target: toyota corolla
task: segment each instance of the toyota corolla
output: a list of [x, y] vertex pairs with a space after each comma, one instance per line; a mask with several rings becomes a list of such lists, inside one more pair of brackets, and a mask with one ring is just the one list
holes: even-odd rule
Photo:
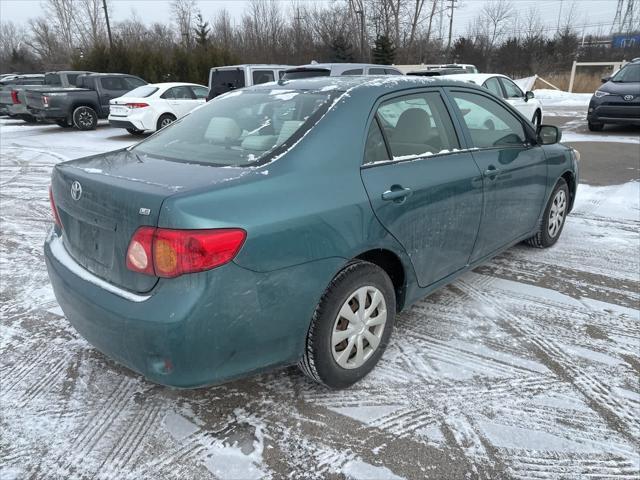
[[418, 78], [349, 77], [296, 80], [248, 88], [223, 95], [131, 148], [58, 164], [53, 170], [50, 196], [55, 224], [44, 245], [48, 270], [59, 304], [77, 331], [102, 352], [157, 383], [181, 387], [209, 385], [278, 366], [297, 364], [312, 379], [334, 388], [347, 387], [365, 376], [380, 359], [390, 339], [397, 312], [516, 243], [526, 241], [535, 247], [549, 247], [557, 241], [576, 197], [578, 153], [559, 143], [561, 133], [553, 126], [535, 127], [512, 107], [483, 88], [449, 80]]

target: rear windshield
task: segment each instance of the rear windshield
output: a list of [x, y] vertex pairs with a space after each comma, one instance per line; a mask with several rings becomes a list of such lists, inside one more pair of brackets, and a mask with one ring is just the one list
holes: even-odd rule
[[62, 85], [61, 78], [59, 74], [51, 73], [49, 73], [45, 75], [44, 79], [44, 83], [47, 85], [56, 85], [60, 86]]
[[236, 91], [220, 96], [135, 146], [132, 150], [139, 155], [146, 154], [171, 160], [223, 166], [240, 166], [259, 165], [284, 152], [318, 121], [331, 105], [331, 101], [339, 93], [335, 91], [325, 92], [276, 89], [255, 91]]
[[302, 79], [316, 77], [322, 77], [330, 75], [330, 70], [326, 69], [302, 69], [300, 70], [286, 71], [282, 78], [285, 80], [289, 80]]
[[146, 85], [134, 89], [126, 93], [126, 97], [134, 97], [143, 98], [148, 97], [154, 93], [159, 89], [152, 86]]

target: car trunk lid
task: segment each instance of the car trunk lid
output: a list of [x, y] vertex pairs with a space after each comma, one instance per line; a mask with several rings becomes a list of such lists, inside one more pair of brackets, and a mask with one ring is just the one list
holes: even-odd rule
[[62, 235], [64, 245], [70, 255], [82, 266], [95, 275], [113, 284], [131, 291], [143, 293], [153, 289], [158, 278], [130, 271], [126, 266], [126, 253], [133, 234], [140, 226], [158, 226], [159, 213], [164, 199], [172, 195], [241, 176], [240, 168], [228, 169], [170, 161], [145, 156], [143, 160], [127, 149], [69, 162], [56, 166], [52, 178], [52, 193], [63, 228]]

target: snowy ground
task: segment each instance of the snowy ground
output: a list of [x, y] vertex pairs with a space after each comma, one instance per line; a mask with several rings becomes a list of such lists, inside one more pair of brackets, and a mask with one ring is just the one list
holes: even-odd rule
[[[638, 478], [640, 467], [640, 277], [640, 182], [600, 187], [580, 185], [577, 204], [556, 247], [544, 251], [518, 246], [400, 314], [389, 348], [378, 367], [363, 382], [344, 392], [327, 391], [308, 382], [294, 367], [213, 388], [182, 392], [154, 385], [105, 358], [75, 333], [62, 315], [48, 284], [41, 246], [51, 222], [47, 194], [51, 166], [60, 161], [128, 145], [132, 138], [106, 126], [92, 132], [64, 131], [56, 126], [31, 126], [0, 119], [0, 281], [0, 478], [59, 479], [168, 479], [349, 478], [353, 479], [494, 478]], [[610, 155], [614, 160], [619, 144], [610, 143]]]

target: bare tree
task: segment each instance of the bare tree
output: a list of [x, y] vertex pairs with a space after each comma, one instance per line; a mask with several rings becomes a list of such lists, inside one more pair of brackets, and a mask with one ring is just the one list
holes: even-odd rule
[[483, 6], [479, 17], [480, 25], [483, 34], [487, 40], [490, 47], [493, 48], [504, 36], [508, 32], [511, 21], [514, 19], [515, 11], [512, 3], [507, 0], [492, 0]]
[[103, 0], [76, 0], [72, 18], [80, 46], [87, 49], [94, 45], [106, 42], [106, 23], [103, 8]]
[[191, 44], [192, 31], [194, 27], [195, 16], [198, 12], [197, 6], [195, 0], [173, 0], [171, 4], [171, 9], [174, 16], [178, 34], [188, 48]]

